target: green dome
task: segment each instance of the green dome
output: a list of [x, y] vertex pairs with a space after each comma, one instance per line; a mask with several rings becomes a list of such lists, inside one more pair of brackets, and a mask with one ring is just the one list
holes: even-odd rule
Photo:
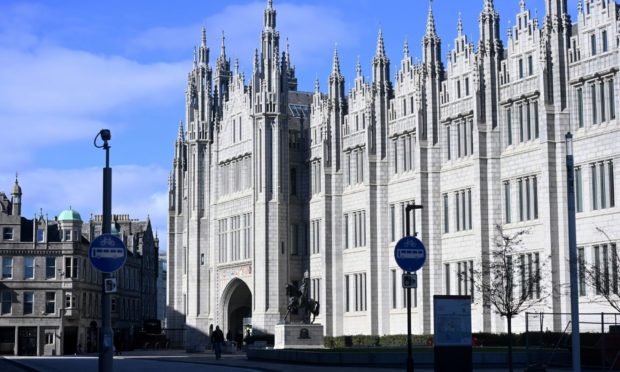
[[62, 211], [59, 215], [58, 220], [61, 221], [78, 221], [82, 222], [82, 220], [80, 214], [76, 211], [75, 211], [70, 208], [70, 209]]

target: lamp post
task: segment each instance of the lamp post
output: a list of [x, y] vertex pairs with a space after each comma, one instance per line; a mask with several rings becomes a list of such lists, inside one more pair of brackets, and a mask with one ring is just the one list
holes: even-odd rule
[[[98, 363], [98, 370], [101, 372], [113, 372], [113, 334], [111, 326], [111, 302], [110, 295], [106, 292], [105, 287], [106, 279], [110, 278], [110, 274], [102, 272], [102, 278], [101, 299], [102, 297], [101, 308], [102, 320], [99, 344], [100, 344]], [[112, 170], [109, 166], [109, 151], [110, 147], [108, 142], [111, 138], [111, 132], [107, 129], [102, 129], [95, 138], [94, 143], [95, 147], [105, 149], [105, 167], [103, 170], [103, 192], [102, 225], [102, 234], [110, 234], [111, 230], [111, 212], [112, 190]], [[97, 137], [103, 141], [103, 145], [97, 145]]]
[[569, 254], [570, 278], [571, 317], [572, 335], [572, 364], [574, 372], [581, 372], [580, 349], [579, 312], [579, 304], [577, 262], [576, 231], [576, 214], [575, 201], [574, 178], [573, 135], [569, 132], [565, 135], [566, 151], [567, 189], [568, 222]]
[[[414, 372], [413, 357], [412, 349], [411, 326], [411, 287], [408, 287], [406, 292], [407, 304], [407, 331], [408, 329], [407, 345], [408, 355], [406, 368], [408, 372]], [[413, 236], [417, 237], [416, 225], [415, 220], [415, 211], [418, 209], [423, 209], [423, 206], [414, 203], [406, 205], [406, 236], [411, 236], [411, 229], [410, 218], [413, 213]], [[417, 275], [414, 271], [414, 274], [413, 274], [417, 282]], [[407, 274], [411, 274], [408, 271]]]

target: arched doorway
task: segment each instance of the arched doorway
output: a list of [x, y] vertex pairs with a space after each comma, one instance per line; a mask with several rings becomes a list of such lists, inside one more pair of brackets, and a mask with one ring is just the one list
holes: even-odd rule
[[235, 279], [229, 283], [223, 297], [223, 324], [225, 328], [223, 331], [227, 334], [229, 330], [234, 340], [237, 339], [240, 334], [242, 338], [244, 333], [243, 324], [243, 319], [252, 317], [252, 294], [246, 283], [239, 279]]

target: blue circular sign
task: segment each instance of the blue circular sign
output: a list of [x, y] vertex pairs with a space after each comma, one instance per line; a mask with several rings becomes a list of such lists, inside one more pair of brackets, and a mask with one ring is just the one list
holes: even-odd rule
[[401, 269], [407, 272], [414, 272], [420, 269], [424, 264], [426, 260], [426, 249], [423, 243], [415, 237], [411, 236], [407, 236], [399, 240], [395, 246], [394, 255], [396, 262]]
[[92, 241], [89, 251], [89, 258], [93, 266], [99, 271], [107, 273], [112, 273], [118, 270], [124, 265], [127, 258], [127, 250], [125, 245], [121, 239], [116, 236], [109, 234], [103, 234]]

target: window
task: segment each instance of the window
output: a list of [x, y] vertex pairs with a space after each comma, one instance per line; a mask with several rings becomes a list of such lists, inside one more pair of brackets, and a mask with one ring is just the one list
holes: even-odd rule
[[299, 234], [299, 225], [297, 224], [291, 224], [291, 234], [290, 241], [291, 255], [297, 255], [299, 254], [298, 250]]
[[74, 307], [75, 303], [75, 298], [72, 293], [69, 292], [65, 294], [65, 309], [71, 309]]
[[56, 293], [54, 292], [46, 292], [46, 297], [45, 295], [46, 300], [45, 305], [45, 313], [50, 314], [54, 314], [55, 312], [55, 303]]
[[465, 95], [468, 96], [470, 95], [469, 84], [469, 78], [465, 78]]
[[4, 227], [2, 231], [3, 231], [3, 240], [13, 240], [14, 238], [14, 231], [12, 227]]
[[35, 261], [33, 256], [24, 256], [24, 279], [34, 279], [34, 266]]
[[602, 32], [602, 52], [607, 52], [608, 50], [608, 45], [607, 32], [608, 31], [604, 30]]
[[24, 315], [33, 314], [33, 310], [34, 292], [28, 291], [23, 293], [23, 313]]
[[48, 345], [53, 345], [54, 343], [54, 333], [45, 333], [45, 344]]
[[353, 274], [345, 275], [345, 311], [348, 312], [354, 311], [358, 312], [367, 310], [367, 302], [366, 277], [366, 273], [360, 273], [358, 274]]
[[251, 213], [243, 214], [243, 232], [244, 238], [243, 243], [244, 255], [244, 259], [248, 259], [252, 257], [251, 251], [252, 247], [251, 242], [252, 244], [251, 223]]
[[523, 105], [520, 105], [519, 108], [519, 118], [520, 142], [524, 142], [525, 138], [524, 118], [524, 109]]
[[315, 254], [320, 253], [321, 243], [321, 234], [320, 230], [321, 226], [321, 221], [322, 220], [319, 219], [311, 221], [311, 238], [312, 254]]
[[531, 176], [517, 179], [519, 191], [518, 193], [519, 201], [519, 221], [527, 221], [539, 218], [538, 217], [538, 206], [537, 183], [537, 176]]
[[472, 208], [471, 195], [471, 188], [466, 190], [460, 190], [455, 192], [456, 214], [456, 231], [470, 230], [473, 228], [472, 219], [471, 206]]
[[397, 307], [397, 288], [398, 284], [397, 281], [396, 270], [392, 269], [391, 271], [392, 293], [391, 292], [392, 298], [392, 309], [396, 309]]
[[[350, 240], [352, 237], [352, 243], [352, 247], [356, 248], [359, 247], [364, 247], [366, 244], [366, 224], [365, 211], [360, 211], [356, 212], [345, 214], [345, 248], [349, 248]], [[353, 236], [351, 237], [349, 233], [349, 224], [353, 225], [351, 231]]]
[[608, 97], [609, 101], [610, 119], [611, 120], [615, 119], [615, 92], [614, 79], [611, 79], [608, 83]]
[[64, 235], [63, 241], [71, 241], [71, 230], [63, 230], [63, 237]]
[[578, 88], [577, 90], [578, 110], [578, 118], [579, 128], [583, 128], [584, 126], [584, 118], [583, 97], [583, 92], [582, 88]]
[[612, 277], [611, 279], [612, 281], [611, 289], [614, 294], [619, 295], [619, 290], [620, 282], [619, 284], [618, 263], [619, 265], [617, 247], [614, 242], [611, 246], [611, 262], [612, 268], [611, 267]]
[[524, 76], [523, 61], [522, 58], [521, 60], [520, 58], [518, 62], [519, 72], [519, 77], [521, 80]]
[[591, 194], [592, 210], [611, 208], [615, 206], [615, 190], [613, 165], [613, 161], [609, 160], [590, 164], [591, 174]]
[[450, 284], [451, 280], [450, 273], [450, 264], [448, 263], [446, 264], [444, 264], [445, 276], [445, 293], [446, 295], [450, 295]]
[[12, 293], [9, 291], [4, 291], [0, 292], [1, 309], [0, 313], [3, 315], [7, 314], [11, 314], [12, 308]]
[[2, 259], [2, 279], [12, 279], [13, 275], [13, 257], [11, 256], [4, 256]]
[[44, 242], [44, 235], [45, 237], [44, 231], [40, 226], [38, 229], [37, 227], [36, 234], [37, 238], [37, 242]]
[[457, 81], [457, 98], [460, 99], [461, 97], [461, 85], [460, 81]]
[[47, 257], [46, 258], [46, 279], [55, 279], [56, 275], [56, 258], [54, 257], [49, 256]]
[[227, 262], [228, 260], [227, 237], [228, 239], [228, 219], [223, 219], [218, 221], [219, 229], [218, 237], [219, 245], [219, 262]]
[[583, 201], [582, 178], [581, 169], [580, 167], [576, 167], [574, 173], [575, 171], [575, 176], [574, 180], [575, 184], [574, 187], [575, 191], [575, 195], [576, 201], [575, 200], [576, 207], [576, 211], [579, 212], [583, 212]]
[[508, 145], [512, 145], [513, 140], [512, 137], [512, 129], [511, 114], [511, 110], [510, 108], [506, 111], [507, 131], [507, 139]]
[[446, 132], [447, 148], [447, 159], [450, 160], [451, 160], [451, 128], [448, 124], [446, 127], [447, 134]]
[[581, 296], [585, 296], [586, 294], [586, 270], [585, 261], [584, 248], [582, 247], [577, 248], [578, 254], [578, 259], [579, 281], [579, 295]]
[[591, 55], [594, 56], [595, 56], [597, 52], [596, 47], [596, 35], [594, 34], [592, 34], [590, 38], [591, 50]]
[[76, 279], [78, 278], [78, 258], [70, 257], [65, 257], [65, 278]]
[[505, 181], [507, 182], [504, 182], [504, 220], [506, 224], [512, 223], [511, 222], [511, 186], [509, 181]]
[[592, 84], [590, 88], [591, 90], [592, 111], [592, 122], [593, 124], [597, 124], [597, 105], [596, 92], [596, 88], [595, 84]]
[[530, 76], [533, 75], [534, 71], [533, 58], [530, 54], [528, 57], [528, 71]]
[[[396, 212], [395, 205], [393, 204], [391, 205], [390, 206], [390, 232], [391, 242], [397, 241], [396, 240]], [[348, 229], [347, 232], [348, 234]]]
[[606, 120], [606, 115], [605, 104], [606, 106], [605, 99], [605, 87], [604, 83], [601, 83], [599, 87], [600, 87], [600, 95], [599, 100], [601, 108], [601, 122], [605, 122]]
[[444, 233], [449, 233], [449, 211], [448, 198], [448, 194], [443, 194], [443, 207], [444, 227]]

